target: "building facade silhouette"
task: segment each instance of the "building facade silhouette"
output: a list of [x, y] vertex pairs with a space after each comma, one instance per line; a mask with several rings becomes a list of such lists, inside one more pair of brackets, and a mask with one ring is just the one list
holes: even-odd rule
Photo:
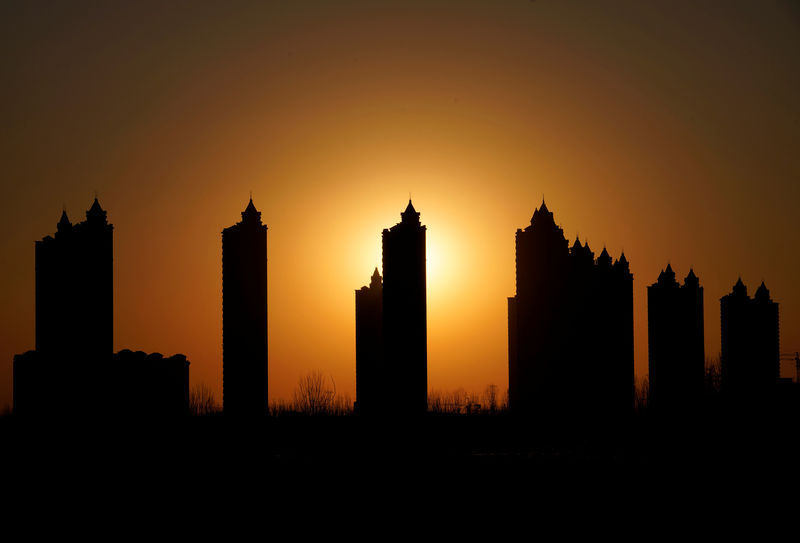
[[728, 401], [754, 408], [762, 407], [774, 393], [780, 379], [780, 344], [778, 303], [772, 300], [766, 286], [763, 281], [752, 299], [748, 296], [746, 287], [740, 277], [730, 293], [720, 299], [721, 321], [721, 357], [722, 391]]
[[81, 359], [100, 359], [113, 354], [113, 225], [108, 222], [106, 213], [96, 197], [86, 214], [86, 221], [72, 225], [64, 209], [54, 236], [47, 236], [35, 243], [36, 327], [36, 351], [46, 355], [56, 354]]
[[577, 238], [571, 247], [543, 201], [541, 207], [535, 210], [529, 226], [516, 232], [516, 295], [508, 300], [509, 359], [509, 408], [516, 413], [551, 419], [583, 417], [617, 420], [632, 413], [634, 396], [632, 275], [624, 253], [614, 263], [605, 248], [596, 259], [588, 244], [582, 244]]
[[427, 314], [426, 291], [426, 227], [420, 223], [420, 216], [409, 199], [408, 207], [401, 214], [401, 222], [382, 231], [383, 281], [381, 286], [378, 270], [374, 271], [370, 286], [356, 291], [357, 406], [362, 412], [379, 411], [386, 413], [408, 415], [427, 411]]
[[371, 278], [370, 284], [355, 291], [356, 339], [356, 401], [355, 408], [357, 412], [373, 414], [383, 411], [387, 393], [384, 370], [383, 315], [383, 296], [382, 279], [377, 267]]
[[227, 414], [246, 416], [257, 416], [266, 414], [268, 409], [267, 292], [267, 226], [261, 223], [261, 213], [256, 210], [251, 197], [240, 222], [222, 230], [223, 334], [223, 411]]
[[113, 225], [108, 222], [106, 213], [96, 197], [86, 214], [86, 220], [73, 225], [63, 210], [54, 236], [47, 236], [35, 244], [35, 350], [14, 356], [13, 371], [14, 412], [23, 415], [54, 416], [74, 415], [81, 416], [153, 415], [184, 414], [188, 409], [189, 383], [189, 363], [183, 354], [165, 358], [158, 353], [113, 352]]
[[705, 365], [703, 301], [703, 290], [694, 271], [690, 270], [682, 285], [677, 282], [670, 264], [661, 272], [656, 282], [647, 288], [648, 300], [649, 408], [657, 414], [666, 415], [689, 416], [701, 408], [704, 389]]
[[407, 414], [425, 412], [427, 408], [427, 329], [426, 276], [426, 227], [420, 223], [420, 215], [409, 200], [407, 207], [401, 214], [401, 222], [382, 232], [383, 278], [383, 314], [385, 357], [385, 373], [390, 392], [389, 409]]

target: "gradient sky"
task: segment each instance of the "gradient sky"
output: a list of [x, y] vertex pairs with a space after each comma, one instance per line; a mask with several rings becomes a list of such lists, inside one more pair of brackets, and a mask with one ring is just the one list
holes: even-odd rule
[[681, 280], [693, 266], [705, 290], [706, 355], [719, 353], [719, 300], [741, 275], [752, 295], [763, 278], [780, 306], [782, 352], [800, 350], [799, 236], [800, 170], [800, 7], [790, 1], [555, 1], [347, 2], [332, 2], [0, 2], [0, 114], [2, 284], [0, 288], [0, 406], [11, 405], [12, 356], [34, 347], [34, 241], [54, 232], [63, 205], [73, 221], [82, 219], [96, 191], [114, 226], [115, 348], [186, 354], [191, 362], [191, 382], [208, 384], [221, 401], [221, 230], [239, 220], [250, 193], [268, 226], [270, 397], [289, 399], [299, 377], [312, 369], [331, 375], [340, 394], [355, 394], [354, 293], [380, 264], [381, 230], [398, 222], [410, 194], [428, 230], [428, 372], [430, 389], [480, 391], [490, 383], [507, 388], [507, 297], [514, 295], [514, 232], [527, 224], [543, 196], [571, 243], [577, 234], [599, 253], [605, 245], [615, 259], [624, 248], [634, 276], [636, 372], [639, 379], [647, 374], [646, 290], [669, 261]]

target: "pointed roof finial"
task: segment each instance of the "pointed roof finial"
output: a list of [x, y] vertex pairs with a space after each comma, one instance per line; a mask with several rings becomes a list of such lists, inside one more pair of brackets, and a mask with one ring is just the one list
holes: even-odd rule
[[740, 276], [737, 281], [732, 290], [733, 295], [738, 295], [747, 296], [747, 289], [742, 280]]
[[65, 205], [62, 210], [62, 214], [57, 224], [57, 232], [61, 232], [67, 229], [71, 228], [72, 225], [68, 218]]
[[755, 296], [756, 299], [770, 301], [770, 293], [768, 289], [765, 284], [763, 278], [760, 285], [756, 291]]
[[699, 279], [694, 272], [692, 267], [684, 280], [684, 286], [688, 286], [697, 287], [699, 286]]
[[371, 277], [370, 286], [370, 288], [380, 287], [382, 284], [382, 279], [377, 267], [376, 267]]
[[420, 213], [416, 211], [414, 207], [410, 198], [408, 204], [404, 212], [401, 213], [401, 218], [403, 223], [407, 223], [420, 224]]
[[252, 221], [260, 224], [261, 220], [261, 214], [255, 207], [251, 196], [248, 204], [243, 212], [241, 213], [242, 217], [242, 222], [248, 222]]
[[87, 221], [94, 222], [94, 221], [107, 222], [107, 213], [101, 206], [97, 197], [97, 194], [95, 190], [95, 197], [93, 202], [90, 208], [86, 213]]
[[609, 267], [612, 265], [612, 259], [605, 246], [604, 247], [601, 253], [597, 259], [598, 266]]

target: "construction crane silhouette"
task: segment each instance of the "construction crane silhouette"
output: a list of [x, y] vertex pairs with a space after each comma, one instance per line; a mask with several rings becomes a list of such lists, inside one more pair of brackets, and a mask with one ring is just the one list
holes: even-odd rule
[[781, 353], [780, 358], [781, 361], [787, 360], [785, 361], [793, 360], [795, 361], [796, 373], [796, 382], [800, 384], [800, 352], [796, 351], [794, 354], [790, 353]]

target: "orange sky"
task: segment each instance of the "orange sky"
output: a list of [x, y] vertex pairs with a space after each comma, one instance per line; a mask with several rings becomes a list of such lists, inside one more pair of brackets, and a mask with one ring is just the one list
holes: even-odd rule
[[604, 244], [615, 259], [624, 248], [634, 275], [636, 371], [640, 378], [647, 372], [646, 289], [669, 260], [682, 280], [692, 265], [705, 289], [706, 354], [719, 352], [719, 301], [740, 275], [752, 293], [763, 278], [780, 306], [782, 351], [800, 350], [800, 287], [797, 283], [800, 186], [800, 102], [800, 11], [793, 2], [592, 2], [496, 2], [201, 2], [71, 3], [5, 2], [0, 5], [0, 84], [3, 258], [0, 315], [0, 408], [11, 403], [11, 356], [34, 347], [34, 241], [54, 232], [63, 204], [72, 220], [81, 219], [96, 191], [115, 228], [115, 347], [187, 354], [193, 383], [208, 383], [221, 401], [221, 230], [239, 220], [250, 190], [268, 228], [270, 397], [289, 399], [299, 376], [314, 368], [333, 376], [338, 392], [354, 395], [354, 293], [380, 264], [381, 230], [398, 222], [410, 192], [428, 232], [428, 375], [431, 389], [479, 391], [491, 383], [507, 387], [506, 298], [514, 294], [514, 231], [528, 224], [543, 195], [571, 242], [578, 233], [599, 254]]

